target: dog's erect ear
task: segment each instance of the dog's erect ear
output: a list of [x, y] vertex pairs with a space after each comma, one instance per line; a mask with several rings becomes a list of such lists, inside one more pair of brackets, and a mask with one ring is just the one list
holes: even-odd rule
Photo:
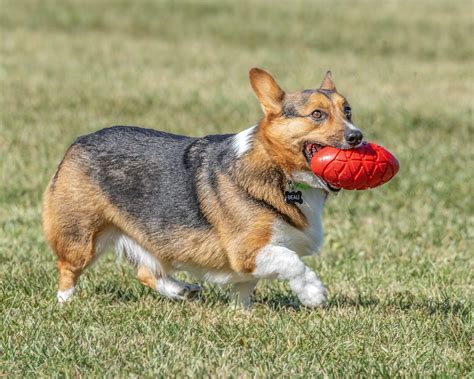
[[327, 72], [321, 84], [320, 89], [323, 89], [331, 91], [336, 91], [336, 88], [332, 78], [332, 74], [331, 71], [327, 71]]
[[249, 72], [250, 83], [261, 105], [265, 115], [276, 115], [282, 112], [282, 104], [285, 94], [270, 74], [263, 70], [258, 68], [252, 68]]

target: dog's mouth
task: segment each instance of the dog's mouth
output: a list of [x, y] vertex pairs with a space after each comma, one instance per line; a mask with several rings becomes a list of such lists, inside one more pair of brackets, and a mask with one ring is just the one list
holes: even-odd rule
[[311, 162], [311, 160], [314, 155], [325, 146], [317, 143], [307, 142], [305, 142], [303, 148], [303, 153], [309, 165]]
[[[309, 167], [311, 167], [311, 161], [313, 156], [320, 150], [325, 146], [321, 144], [312, 142], [305, 142], [303, 146], [303, 154], [307, 162]], [[329, 192], [338, 192], [342, 189], [341, 188], [337, 188], [332, 186], [320, 177], [316, 176], [319, 180], [324, 188], [325, 189]]]

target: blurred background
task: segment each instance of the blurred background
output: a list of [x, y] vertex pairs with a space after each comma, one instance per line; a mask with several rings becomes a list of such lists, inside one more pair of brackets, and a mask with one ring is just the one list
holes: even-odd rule
[[[318, 87], [327, 69], [332, 70], [337, 89], [351, 101], [355, 123], [368, 139], [386, 146], [400, 159], [401, 171], [393, 181], [375, 191], [344, 192], [328, 204], [325, 215], [326, 241], [322, 258], [307, 263], [320, 273], [332, 292], [329, 310], [321, 312], [326, 320], [342, 319], [359, 330], [367, 330], [350, 316], [354, 306], [382, 331], [388, 314], [395, 315], [394, 325], [406, 324], [406, 328], [380, 337], [363, 336], [355, 343], [331, 330], [316, 338], [335, 354], [326, 371], [309, 358], [314, 356], [297, 341], [291, 342], [305, 352], [292, 360], [281, 358], [286, 346], [271, 348], [255, 339], [252, 346], [263, 354], [252, 367], [250, 356], [232, 346], [236, 332], [231, 327], [221, 351], [242, 363], [242, 372], [259, 373], [251, 368], [273, 361], [266, 372], [293, 373], [306, 366], [321, 374], [334, 373], [341, 367], [339, 356], [347, 369], [368, 373], [381, 362], [379, 374], [395, 374], [398, 368], [426, 360], [425, 374], [445, 372], [447, 376], [468, 372], [472, 367], [465, 359], [468, 349], [469, 305], [472, 300], [473, 174], [473, 1], [456, 1], [218, 1], [2, 0], [0, 16], [0, 272], [2, 304], [7, 315], [4, 335], [5, 368], [24, 374], [39, 369], [46, 376], [53, 369], [68, 371], [79, 355], [86, 366], [77, 365], [79, 374], [116, 358], [129, 361], [132, 372], [140, 372], [143, 362], [133, 359], [133, 348], [94, 361], [88, 342], [71, 345], [63, 365], [51, 362], [57, 334], [62, 342], [81, 334], [64, 322], [82, 307], [58, 311], [54, 307], [55, 261], [42, 239], [40, 211], [43, 190], [68, 146], [80, 135], [113, 125], [135, 125], [196, 136], [237, 132], [254, 124], [262, 114], [248, 82], [248, 71], [253, 65], [268, 70], [286, 91]], [[158, 300], [161, 307], [175, 307], [139, 287], [128, 268], [120, 276], [111, 256], [84, 277], [82, 300], [102, 322], [120, 302], [121, 318], [132, 317], [137, 303], [148, 309]], [[285, 339], [289, 332], [277, 328], [271, 319], [265, 319], [267, 302], [277, 307], [293, 300], [284, 284], [262, 284], [255, 297], [262, 302], [255, 314], [241, 322], [251, 330], [257, 320], [268, 320], [254, 332], [263, 339], [271, 331]], [[191, 352], [153, 350], [155, 338], [166, 338], [170, 345], [183, 340], [192, 345], [192, 335], [185, 337], [169, 333], [170, 325], [163, 321], [159, 331], [149, 331], [142, 341], [155, 355], [171, 362], [184, 362]], [[206, 301], [191, 311], [204, 317], [217, 309], [227, 313], [226, 291], [206, 287]], [[111, 334], [94, 342], [114, 345], [131, 324], [114, 320]], [[372, 356], [380, 355], [374, 363], [347, 347], [351, 342], [365, 346], [371, 340]], [[289, 314], [289, 325], [296, 319], [308, 331], [318, 316], [305, 313], [296, 316]], [[203, 329], [198, 334], [212, 357], [214, 341]], [[231, 367], [231, 362], [215, 356], [204, 367]], [[385, 352], [377, 348], [385, 338], [397, 342]], [[57, 328], [70, 331], [63, 336]], [[34, 338], [40, 329], [42, 338]], [[159, 363], [148, 366], [153, 371]]]

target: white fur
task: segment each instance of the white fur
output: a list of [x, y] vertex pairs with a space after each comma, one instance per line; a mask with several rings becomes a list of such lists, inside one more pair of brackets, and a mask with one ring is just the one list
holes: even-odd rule
[[173, 269], [180, 271], [185, 271], [189, 273], [195, 277], [215, 284], [222, 285], [239, 283], [248, 281], [252, 279], [252, 275], [248, 274], [236, 272], [216, 271], [208, 270], [208, 269], [195, 266], [178, 262], [174, 262], [176, 263], [172, 263]]
[[303, 275], [305, 267], [304, 263], [300, 260], [299, 256], [293, 251], [285, 247], [274, 245], [270, 243], [261, 250], [257, 256], [256, 261], [256, 268], [253, 275], [258, 278], [287, 280]]
[[96, 262], [99, 257], [104, 254], [106, 250], [110, 245], [114, 245], [116, 240], [121, 233], [117, 228], [113, 227], [109, 227], [100, 232], [97, 237], [95, 243], [95, 249], [93, 261], [92, 263]]
[[156, 275], [159, 276], [164, 274], [160, 264], [158, 260], [149, 252], [142, 247], [134, 240], [123, 233], [119, 233], [116, 237], [114, 242], [117, 255], [119, 258], [124, 256], [133, 264], [137, 267], [142, 266], [147, 268]]
[[297, 204], [308, 220], [309, 227], [304, 231], [305, 235], [310, 242], [309, 249], [304, 255], [318, 253], [323, 245], [324, 233], [322, 222], [322, 214], [328, 194], [324, 190], [310, 188], [312, 189], [305, 189], [301, 190], [303, 200], [303, 204]]
[[237, 134], [233, 137], [233, 147], [237, 155], [237, 157], [240, 157], [245, 153], [250, 150], [250, 149], [252, 145], [252, 137], [257, 126], [255, 124], [255, 126], [248, 128]]
[[161, 275], [163, 272], [158, 260], [149, 252], [139, 245], [136, 241], [125, 234], [117, 228], [113, 227], [109, 227], [100, 233], [96, 241], [95, 256], [95, 261], [98, 256], [102, 255], [109, 245], [113, 245], [115, 249], [117, 257], [119, 259], [124, 257], [134, 265], [147, 267], [149, 270], [157, 275]]
[[63, 303], [67, 301], [74, 293], [75, 291], [75, 287], [72, 287], [64, 291], [58, 291], [57, 294], [57, 300], [59, 303]]

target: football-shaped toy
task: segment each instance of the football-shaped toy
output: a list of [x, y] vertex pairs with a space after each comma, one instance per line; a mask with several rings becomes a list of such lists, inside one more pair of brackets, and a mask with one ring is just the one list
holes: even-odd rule
[[395, 176], [399, 169], [399, 164], [397, 159], [386, 149], [374, 143], [365, 143], [356, 149], [343, 150], [328, 146], [322, 148], [314, 154], [311, 160], [311, 167], [314, 174], [322, 178], [333, 187], [351, 190], [362, 190], [376, 187], [385, 183]]

